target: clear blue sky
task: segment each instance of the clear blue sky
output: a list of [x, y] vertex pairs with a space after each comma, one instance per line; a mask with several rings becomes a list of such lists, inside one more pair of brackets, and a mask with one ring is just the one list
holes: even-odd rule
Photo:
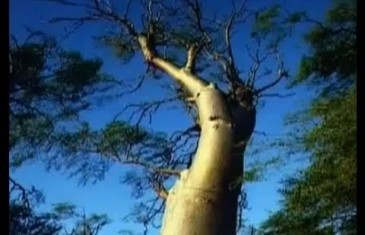
[[[135, 202], [130, 196], [131, 190], [128, 186], [120, 184], [119, 179], [127, 168], [118, 165], [111, 169], [104, 180], [94, 185], [78, 186], [77, 179], [68, 179], [65, 175], [58, 172], [46, 172], [41, 163], [28, 165], [10, 174], [26, 186], [34, 185], [46, 194], [46, 204], [41, 207], [46, 210], [53, 203], [68, 201], [84, 209], [88, 213], [106, 213], [114, 222], [105, 228], [100, 235], [115, 234], [121, 229], [142, 230], [139, 225], [124, 222], [120, 219], [127, 214]], [[53, 16], [72, 14], [71, 10], [38, 1], [26, 0], [10, 0], [10, 31], [19, 38], [24, 38], [25, 34], [23, 24], [30, 26], [35, 29], [40, 29], [60, 37], [64, 32], [62, 26], [49, 25], [45, 20]], [[253, 184], [246, 185], [250, 210], [246, 212], [245, 216], [249, 224], [257, 225], [268, 216], [270, 211], [274, 211], [279, 207], [278, 182], [284, 175], [290, 174], [298, 167], [294, 164], [278, 171], [269, 172], [266, 176], [266, 180]], [[79, 50], [86, 55], [102, 57], [105, 62], [104, 71], [110, 73], [121, 79], [132, 79], [144, 69], [144, 65], [139, 61], [135, 61], [131, 64], [124, 65], [113, 57], [109, 51], [95, 47], [95, 43], [90, 38], [102, 30], [101, 26], [95, 27], [88, 26], [81, 29], [69, 38], [62, 41], [62, 46]], [[284, 99], [270, 98], [265, 101], [265, 106], [259, 111], [256, 130], [276, 134], [284, 133], [282, 122], [284, 115], [297, 109], [298, 105], [303, 105], [308, 99], [308, 94], [305, 88], [299, 88], [296, 92], [296, 96]], [[137, 95], [131, 96], [127, 100], [114, 102], [84, 115], [96, 127], [101, 127], [127, 102], [134, 102], [140, 98], [147, 98], [146, 93], [142, 92]], [[184, 118], [181, 112], [174, 110], [165, 110], [158, 113], [151, 126], [154, 130], [171, 132], [188, 124], [188, 120]], [[306, 46], [295, 36], [286, 42], [282, 49], [282, 53], [287, 67], [294, 74], [297, 68], [298, 62], [302, 54], [306, 52]], [[303, 10], [308, 12], [311, 17], [322, 18], [324, 13], [330, 4], [330, 0], [315, 1], [287, 0], [284, 4], [289, 11]], [[144, 91], [154, 88], [154, 92], [148, 92], [148, 99], [159, 97], [160, 93], [154, 83], [149, 82]], [[273, 0], [265, 0], [261, 1], [249, 1], [251, 7], [268, 6], [278, 2]], [[219, 7], [219, 9], [226, 9], [225, 1], [210, 1], [209, 7]], [[241, 41], [236, 40], [235, 49], [245, 52]], [[273, 92], [284, 92], [284, 83], [274, 88]], [[237, 54], [239, 60], [244, 65], [246, 56]], [[264, 154], [277, 154], [274, 150]], [[306, 28], [300, 27], [297, 34]], [[157, 234], [157, 232], [151, 230], [150, 234]]]

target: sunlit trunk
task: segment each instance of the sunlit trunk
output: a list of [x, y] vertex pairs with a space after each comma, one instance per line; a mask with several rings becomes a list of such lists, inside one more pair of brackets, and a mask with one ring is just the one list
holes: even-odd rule
[[246, 143], [243, 141], [248, 139], [251, 134], [255, 124], [255, 112], [246, 110], [242, 107], [237, 105], [236, 109], [232, 106], [228, 107], [227, 102], [218, 90], [211, 86], [202, 91], [199, 95], [196, 100], [199, 113], [199, 119], [202, 130], [198, 148], [192, 165], [189, 170], [185, 170], [170, 192], [166, 202], [166, 206], [161, 235], [236, 235], [236, 225], [238, 201], [241, 187], [241, 181], [237, 181], [238, 177], [243, 176], [243, 155]]

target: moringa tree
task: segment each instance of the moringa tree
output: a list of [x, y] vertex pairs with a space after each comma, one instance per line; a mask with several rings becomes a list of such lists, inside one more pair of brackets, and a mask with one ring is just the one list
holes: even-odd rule
[[[138, 7], [131, 0], [126, 3], [124, 10], [118, 9], [108, 1], [91, 0], [87, 1], [47, 0], [68, 6], [80, 8], [80, 15], [54, 17], [51, 22], [72, 22], [71, 32], [89, 22], [105, 23], [109, 31], [97, 38], [106, 45], [113, 48], [121, 58], [128, 60], [139, 51], [147, 66], [147, 70], [134, 91], [140, 87], [148, 76], [156, 78], [166, 75], [173, 81], [175, 97], [126, 106], [136, 110], [131, 114], [138, 115], [137, 126], [116, 119], [101, 130], [92, 130], [89, 124], [84, 123], [71, 131], [59, 133], [53, 138], [62, 154], [62, 160], [68, 168], [76, 168], [75, 173], [82, 173], [85, 179], [96, 172], [105, 172], [107, 166], [101, 162], [113, 162], [142, 166], [145, 170], [138, 175], [132, 174], [127, 177], [127, 181], [135, 183], [136, 189], [152, 188], [159, 195], [150, 205], [147, 213], [138, 217], [139, 221], [146, 224], [159, 212], [164, 209], [164, 213], [161, 231], [162, 235], [219, 234], [236, 235], [238, 212], [243, 201], [241, 188], [244, 174], [243, 157], [248, 142], [255, 128], [257, 103], [267, 90], [273, 87], [288, 76], [280, 52], [280, 44], [290, 32], [291, 26], [297, 19], [298, 15], [291, 15], [286, 18], [280, 17], [279, 5], [258, 11], [249, 8], [246, 1], [237, 2], [231, 1], [231, 9], [228, 15], [220, 13], [203, 12], [203, 6], [198, 0], [162, 1], [153, 0], [143, 1]], [[191, 116], [193, 124], [187, 129], [173, 134], [170, 138], [146, 130], [139, 125], [143, 117], [150, 115], [162, 105], [174, 101], [180, 101]], [[246, 72], [241, 69], [233, 43], [236, 38], [235, 29], [246, 23], [252, 23], [251, 39], [254, 39], [255, 48], [246, 46], [248, 58], [253, 62]], [[179, 178], [168, 191], [166, 186], [172, 176]], [[72, 85], [74, 72], [61, 77]], [[265, 82], [257, 81], [264, 77], [269, 80]], [[275, 62], [266, 64], [269, 68], [262, 66], [267, 62]]]

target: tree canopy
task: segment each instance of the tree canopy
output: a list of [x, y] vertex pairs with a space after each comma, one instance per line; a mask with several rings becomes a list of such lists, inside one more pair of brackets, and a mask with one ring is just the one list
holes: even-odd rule
[[[66, 125], [71, 125], [78, 121], [79, 115], [82, 111], [88, 109], [91, 105], [95, 105], [95, 99], [99, 99], [102, 92], [110, 88], [114, 80], [100, 71], [102, 64], [101, 59], [85, 59], [79, 52], [62, 50], [54, 39], [41, 32], [36, 31], [30, 33], [23, 43], [19, 43], [14, 35], [11, 35], [11, 41], [9, 55], [9, 125], [9, 148], [11, 155], [10, 162], [11, 166], [19, 166], [25, 161], [38, 156], [30, 150], [38, 148], [49, 149], [57, 142], [59, 133], [67, 130]], [[23, 147], [28, 151], [22, 151]]]
[[298, 75], [294, 82], [296, 84], [305, 83], [318, 90], [319, 94], [311, 103], [306, 111], [293, 114], [287, 123], [293, 127], [292, 137], [288, 140], [297, 143], [296, 149], [309, 154], [310, 162], [308, 168], [285, 180], [281, 192], [283, 199], [282, 208], [269, 217], [261, 226], [262, 234], [356, 234], [356, 207], [357, 203], [356, 158], [356, 136], [357, 132], [356, 123], [356, 98], [357, 94], [356, 85], [357, 54], [356, 45], [356, 6], [354, 2], [341, 1], [328, 11], [324, 22], [314, 22], [315, 26], [305, 37], [311, 48], [311, 55], [303, 57]]
[[[30, 190], [24, 187], [12, 178], [9, 178], [9, 235], [81, 235], [97, 235], [103, 227], [109, 223], [110, 221], [106, 215], [100, 215], [94, 214], [87, 216], [84, 211], [83, 213], [79, 213], [76, 207], [67, 203], [59, 203], [54, 205], [52, 210], [48, 212], [37, 212], [37, 206], [44, 202], [44, 197], [43, 193], [33, 187]], [[71, 228], [64, 223], [67, 221], [73, 224]]]

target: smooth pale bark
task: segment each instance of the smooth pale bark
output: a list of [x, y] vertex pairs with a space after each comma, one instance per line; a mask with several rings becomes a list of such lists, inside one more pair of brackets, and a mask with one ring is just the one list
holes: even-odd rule
[[170, 190], [167, 198], [163, 222], [160, 235], [236, 235], [237, 203], [242, 183], [237, 183], [237, 178], [243, 175], [243, 153], [246, 145], [245, 141], [251, 136], [255, 123], [255, 110], [236, 104], [230, 104], [222, 93], [213, 84], [209, 84], [192, 73], [194, 65], [194, 48], [189, 50], [186, 67], [180, 68], [172, 63], [161, 58], [155, 53], [146, 36], [140, 34], [137, 38], [145, 60], [150, 64], [164, 72], [184, 87], [190, 96], [189, 99], [195, 102], [199, 116], [199, 124], [201, 128], [201, 133], [196, 154], [190, 168], [181, 173], [180, 178]]
[[236, 107], [236, 111], [232, 116], [232, 107], [228, 107], [221, 93], [212, 86], [208, 86], [202, 90], [196, 100], [199, 113], [201, 127], [202, 131], [197, 152], [190, 169], [183, 172], [179, 180], [170, 191], [166, 203], [166, 207], [161, 234], [164, 235], [192, 235], [197, 234], [218, 235], [222, 234], [227, 235], [236, 235], [237, 204], [239, 193], [240, 193], [241, 183], [237, 183], [237, 178], [243, 175], [243, 154], [245, 146], [244, 140], [251, 135], [255, 122], [255, 115], [254, 111], [247, 111], [242, 107]]

